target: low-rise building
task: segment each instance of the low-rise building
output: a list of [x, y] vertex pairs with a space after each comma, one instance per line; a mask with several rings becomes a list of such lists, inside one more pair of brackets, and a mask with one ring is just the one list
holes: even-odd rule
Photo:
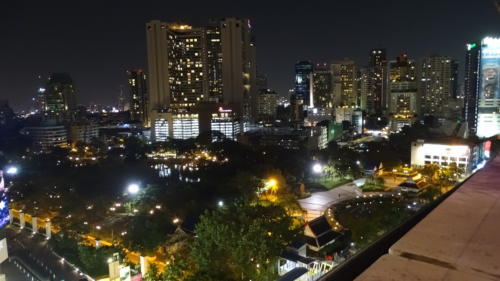
[[489, 157], [489, 150], [491, 145], [491, 141], [481, 142], [475, 142], [464, 139], [454, 138], [443, 138], [445, 139], [429, 140], [424, 140], [420, 139], [411, 143], [411, 165], [414, 167], [421, 167], [427, 164], [435, 164], [441, 167], [448, 167], [454, 163], [458, 168], [463, 169], [465, 173], [468, 173], [475, 169], [479, 164]]
[[94, 139], [99, 137], [99, 127], [95, 124], [73, 124], [69, 126], [69, 139], [72, 143], [81, 142], [88, 143]]
[[41, 125], [39, 126], [34, 126], [26, 127], [22, 129], [22, 133], [27, 136], [31, 138], [33, 142], [32, 145], [34, 151], [44, 153], [49, 152], [54, 147], [58, 146], [62, 147], [67, 145], [68, 135], [66, 127], [61, 125]]

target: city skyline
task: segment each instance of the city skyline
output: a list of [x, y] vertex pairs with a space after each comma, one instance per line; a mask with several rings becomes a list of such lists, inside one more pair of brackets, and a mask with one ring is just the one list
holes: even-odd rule
[[[133, 7], [124, 3], [119, 6], [107, 4], [96, 9], [93, 5], [70, 8], [64, 6], [8, 4], [8, 14], [2, 19], [15, 25], [3, 25], [7, 44], [0, 46], [1, 53], [10, 55], [5, 57], [0, 82], [0, 95], [9, 101], [16, 110], [28, 109], [39, 85], [38, 75], [46, 77], [53, 72], [69, 72], [74, 79], [78, 104], [101, 103], [115, 103], [118, 97], [120, 85], [127, 85], [126, 70], [137, 68], [147, 69], [144, 24], [153, 19], [198, 25], [210, 19], [231, 16], [250, 19], [256, 37], [257, 53], [257, 66], [259, 73], [267, 75], [270, 88], [282, 94], [293, 87], [294, 64], [300, 60], [310, 60], [314, 62], [330, 62], [348, 57], [352, 59], [360, 66], [367, 65], [369, 52], [373, 48], [387, 48], [387, 59], [394, 59], [399, 53], [407, 53], [417, 60], [435, 54], [451, 57], [459, 62], [459, 84], [463, 83], [465, 44], [487, 34], [494, 35], [498, 20], [493, 2], [484, 0], [471, 5], [449, 1], [444, 1], [431, 5], [409, 3], [401, 4], [392, 1], [382, 4], [363, 2], [367, 9], [356, 10], [356, 4], [327, 4], [281, 7], [276, 4], [262, 5], [258, 3], [250, 7], [236, 7], [230, 4], [209, 6], [201, 4], [194, 8], [186, 4], [166, 4], [146, 3], [140, 7]], [[376, 19], [380, 21], [381, 32], [373, 32], [373, 25], [368, 25]], [[282, 16], [278, 21], [273, 15], [279, 11]], [[455, 18], [474, 19], [456, 22]], [[342, 25], [348, 20], [352, 21], [341, 29]], [[260, 13], [260, 9], [267, 9], [268, 13]], [[88, 15], [92, 15], [92, 21], [86, 21]], [[407, 17], [416, 20], [404, 22]], [[68, 23], [63, 25], [55, 24], [61, 21]], [[450, 34], [443, 38], [443, 32]]]

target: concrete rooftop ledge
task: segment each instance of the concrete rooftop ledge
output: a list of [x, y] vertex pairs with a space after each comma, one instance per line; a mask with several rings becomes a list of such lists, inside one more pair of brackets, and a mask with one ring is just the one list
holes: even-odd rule
[[443, 281], [468, 280], [500, 280], [500, 155], [470, 178], [460, 187], [390, 248], [388, 254], [384, 255], [358, 277], [356, 281], [395, 280], [438, 280]]

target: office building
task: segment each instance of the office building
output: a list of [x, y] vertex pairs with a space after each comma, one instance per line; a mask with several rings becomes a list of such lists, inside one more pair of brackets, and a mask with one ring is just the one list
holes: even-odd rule
[[479, 43], [467, 43], [466, 46], [465, 67], [464, 80], [464, 98], [465, 102], [464, 111], [464, 118], [468, 125], [469, 129], [471, 133], [475, 134], [477, 129], [477, 121], [478, 99], [478, 83], [480, 55], [481, 48]]
[[330, 67], [327, 63], [318, 63], [314, 65], [313, 76], [313, 89], [314, 107], [319, 108], [333, 108], [333, 78], [332, 71]]
[[154, 120], [152, 131], [153, 141], [160, 142], [166, 141], [170, 138], [177, 139], [184, 139], [195, 138], [200, 134], [199, 118], [199, 114], [188, 110], [178, 110], [171, 112], [158, 112], [157, 116]]
[[353, 128], [355, 133], [360, 135], [363, 131], [363, 113], [361, 109], [353, 107], [343, 106], [344, 107], [339, 107], [335, 108], [335, 122], [337, 123], [341, 123], [344, 121], [348, 121], [351, 125]]
[[68, 140], [72, 143], [81, 142], [85, 143], [89, 143], [95, 139], [99, 138], [99, 128], [100, 127], [95, 124], [91, 123], [87, 123], [87, 124], [82, 123], [80, 124], [71, 124], [68, 129]]
[[387, 109], [388, 105], [387, 91], [388, 85], [388, 76], [386, 54], [386, 49], [372, 49], [370, 52], [368, 66], [360, 71], [361, 77], [361, 83], [360, 88], [361, 92], [362, 106], [369, 114], [380, 115]]
[[71, 76], [67, 73], [52, 73], [47, 82], [45, 90], [40, 90], [45, 95], [45, 107], [44, 111], [45, 115], [54, 118], [67, 120], [67, 119], [71, 118], [76, 108], [76, 98], [74, 84]]
[[257, 108], [257, 115], [259, 120], [272, 120], [276, 118], [277, 108], [278, 94], [274, 91], [267, 89], [259, 89]]
[[138, 69], [136, 70], [131, 70], [127, 71], [129, 88], [130, 88], [130, 114], [131, 120], [143, 122], [144, 125], [148, 123], [147, 115], [148, 109], [146, 75], [142, 69]]
[[255, 45], [251, 32], [251, 26], [249, 21], [232, 18], [226, 18], [201, 27], [179, 24], [170, 24], [156, 20], [146, 23], [148, 66], [148, 106], [149, 118], [146, 125], [153, 123], [158, 114], [165, 111], [183, 110], [195, 107], [200, 103], [209, 101], [231, 106], [237, 114], [249, 119], [255, 99], [255, 82], [256, 78], [255, 63]]
[[[241, 124], [231, 109], [226, 109], [220, 106], [216, 112], [212, 113], [211, 120], [211, 131], [216, 132], [222, 133], [225, 137], [230, 139], [236, 141], [238, 135], [241, 131]], [[213, 134], [213, 141], [217, 141], [219, 139]]]
[[449, 101], [457, 99], [457, 85], [458, 65], [454, 60], [449, 57], [443, 56], [431, 56], [423, 58], [420, 65], [418, 87], [421, 107], [420, 111], [421, 115], [426, 116], [430, 115], [436, 117], [447, 117], [443, 111], [443, 107], [449, 103]]
[[302, 99], [304, 105], [310, 107], [314, 107], [314, 102], [312, 84], [313, 68], [313, 64], [309, 61], [300, 61], [295, 64], [295, 94], [297, 99]]
[[255, 112], [256, 98], [257, 89], [256, 88], [256, 52], [254, 39], [251, 30], [251, 24], [249, 19], [242, 20], [233, 18], [227, 18], [220, 21], [222, 53], [223, 104], [230, 107], [246, 121], [250, 119]]
[[358, 92], [356, 83], [357, 75], [357, 71], [353, 60], [345, 59], [340, 61], [336, 61], [331, 64], [331, 69], [333, 77], [333, 107], [344, 106], [359, 106]]
[[391, 131], [398, 131], [404, 126], [411, 125], [415, 120], [415, 118], [418, 114], [417, 84], [416, 77], [416, 70], [414, 61], [408, 58], [407, 54], [403, 54], [398, 56], [395, 61], [390, 61], [388, 75], [389, 73], [389, 108], [391, 127]]
[[22, 129], [22, 133], [32, 139], [32, 145], [34, 152], [38, 152], [45, 153], [50, 152], [52, 148], [59, 146], [59, 147], [63, 147], [67, 145], [67, 130], [64, 126], [53, 123], [45, 123], [38, 126], [34, 126], [26, 127]]
[[291, 122], [294, 123], [299, 124], [303, 124], [304, 120], [304, 101], [301, 96], [296, 94], [292, 94], [290, 97], [290, 106]]
[[500, 134], [500, 51], [500, 38], [486, 37], [481, 42], [480, 66], [479, 71], [478, 105], [477, 118], [477, 137], [489, 137]]

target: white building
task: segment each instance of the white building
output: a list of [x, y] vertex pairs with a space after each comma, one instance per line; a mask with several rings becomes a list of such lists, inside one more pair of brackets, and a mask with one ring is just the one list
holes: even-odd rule
[[219, 108], [218, 112], [212, 114], [211, 121], [211, 131], [217, 131], [225, 135], [225, 137], [236, 141], [236, 137], [240, 132], [241, 123], [235, 118], [235, 116], [232, 112], [232, 110], [228, 109]]
[[83, 142], [88, 143], [94, 139], [99, 137], [99, 127], [95, 124], [79, 124], [77, 125], [71, 125], [69, 128], [69, 140], [72, 142]]
[[471, 171], [476, 168], [477, 164], [487, 157], [484, 152], [485, 150], [485, 143], [475, 144], [470, 144], [463, 141], [454, 143], [450, 141], [446, 142], [418, 140], [411, 143], [411, 166], [417, 167], [421, 167], [427, 164], [435, 164], [441, 167], [447, 167], [454, 163], [466, 172]]
[[355, 132], [359, 134], [361, 134], [363, 129], [363, 114], [361, 110], [361, 109], [353, 107], [343, 106], [344, 107], [339, 107], [335, 108], [335, 122], [340, 123], [344, 121], [349, 121], [353, 127]]
[[200, 132], [199, 125], [199, 115], [196, 113], [191, 113], [187, 112], [177, 113], [165, 112], [167, 113], [160, 113], [156, 114], [153, 124], [153, 140], [157, 142], [161, 142], [165, 141], [169, 138], [178, 139], [185, 139], [194, 138], [198, 136]]
[[54, 125], [52, 126], [40, 126], [26, 127], [23, 129], [23, 133], [28, 136], [32, 138], [33, 143], [32, 145], [34, 150], [38, 152], [50, 152], [51, 149], [56, 146], [63, 146], [67, 145], [67, 130], [64, 126], [60, 125]]

